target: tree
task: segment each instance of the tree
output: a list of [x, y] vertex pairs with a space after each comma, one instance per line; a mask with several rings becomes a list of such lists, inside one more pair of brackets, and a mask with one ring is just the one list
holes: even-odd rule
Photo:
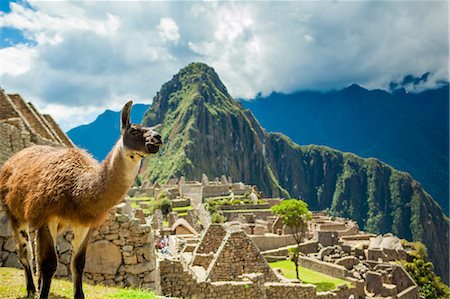
[[296, 276], [299, 280], [298, 262], [300, 251], [299, 247], [303, 240], [306, 232], [307, 222], [312, 216], [308, 209], [308, 205], [304, 201], [297, 199], [290, 199], [288, 200], [282, 200], [280, 204], [276, 205], [271, 208], [273, 214], [278, 215], [281, 219], [283, 224], [284, 224], [290, 228], [297, 246], [293, 253], [292, 261], [294, 262], [296, 270]]
[[427, 251], [425, 245], [419, 242], [410, 243], [414, 249], [413, 253], [409, 253], [413, 256], [413, 261], [409, 262], [402, 260], [400, 262], [406, 270], [416, 282], [419, 287], [419, 292], [424, 298], [431, 299], [444, 299], [449, 298], [450, 292], [449, 288], [441, 280], [441, 278], [434, 273], [434, 267], [432, 263], [428, 261]]

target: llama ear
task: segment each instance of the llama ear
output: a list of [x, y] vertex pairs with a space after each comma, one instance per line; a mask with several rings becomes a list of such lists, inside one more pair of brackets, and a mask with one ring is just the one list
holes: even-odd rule
[[130, 117], [131, 107], [133, 103], [132, 101], [128, 101], [130, 102], [126, 103], [122, 110], [121, 115], [121, 133], [123, 133], [126, 128], [130, 125]]

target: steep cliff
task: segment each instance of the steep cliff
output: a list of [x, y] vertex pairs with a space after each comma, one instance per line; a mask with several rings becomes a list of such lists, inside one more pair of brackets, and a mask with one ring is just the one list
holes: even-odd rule
[[329, 209], [331, 213], [355, 219], [363, 230], [376, 233], [392, 232], [405, 239], [424, 241], [439, 273], [448, 283], [448, 242], [449, 222], [438, 205], [409, 174], [397, 171], [388, 165], [375, 159], [364, 159], [349, 153], [345, 153], [321, 146], [299, 146], [282, 134], [268, 133], [263, 129], [250, 111], [243, 109], [241, 104], [233, 100], [213, 69], [203, 64], [191, 64], [174, 76], [172, 80], [164, 84], [144, 116], [143, 123], [149, 126], [161, 124], [160, 130], [165, 143], [158, 158], [144, 161], [145, 176], [151, 180], [162, 182], [172, 177], [183, 175], [189, 179], [200, 179], [203, 172], [212, 177], [224, 174], [237, 180], [256, 185], [267, 195], [302, 198], [308, 202], [311, 209]]

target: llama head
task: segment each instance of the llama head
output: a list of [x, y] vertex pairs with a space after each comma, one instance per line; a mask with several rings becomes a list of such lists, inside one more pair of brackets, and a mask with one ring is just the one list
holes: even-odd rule
[[132, 156], [134, 155], [142, 157], [146, 156], [150, 154], [156, 154], [162, 144], [161, 135], [151, 129], [153, 128], [144, 127], [138, 124], [131, 124], [130, 120], [130, 116], [132, 101], [129, 101], [123, 108], [121, 114], [121, 133], [123, 142], [124, 150]]

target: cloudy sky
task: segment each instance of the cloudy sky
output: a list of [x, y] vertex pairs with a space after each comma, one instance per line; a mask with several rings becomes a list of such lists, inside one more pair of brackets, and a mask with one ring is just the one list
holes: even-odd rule
[[252, 98], [259, 93], [266, 95], [274, 91], [287, 93], [304, 89], [321, 90], [337, 89], [356, 83], [369, 88], [386, 88], [391, 81], [398, 80], [408, 74], [419, 76], [430, 71], [429, 81], [418, 89], [433, 88], [440, 80], [448, 81], [449, 55], [448, 2], [369, 1], [351, 2], [330, 1], [312, 2], [293, 1], [287, 2], [134, 2], [116, 1], [112, 2], [50, 1], [2, 1], [0, 5], [1, 33], [0, 47], [1, 69], [1, 86], [9, 93], [20, 93], [26, 100], [31, 101], [42, 111], [52, 114], [65, 130], [90, 121], [104, 109], [119, 110], [122, 104], [129, 99], [148, 104], [162, 84], [167, 81], [181, 68], [193, 61], [202, 61], [214, 67], [232, 95], [237, 98]]

